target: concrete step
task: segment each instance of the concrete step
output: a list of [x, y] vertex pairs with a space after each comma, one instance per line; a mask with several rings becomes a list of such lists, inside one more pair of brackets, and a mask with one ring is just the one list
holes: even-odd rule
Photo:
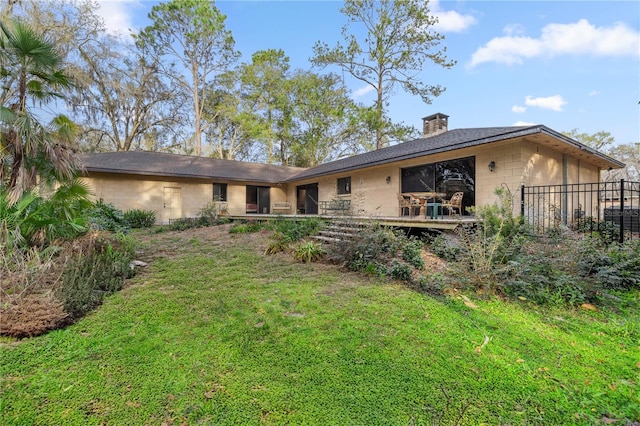
[[314, 235], [316, 236], [311, 236], [311, 238], [317, 240], [322, 241], [328, 243], [333, 243], [342, 241], [341, 239], [337, 238], [330, 237], [321, 235]]
[[331, 231], [327, 230], [323, 230], [321, 231], [320, 232], [320, 236], [321, 235], [334, 238], [352, 238], [354, 235], [354, 233], [349, 232]]

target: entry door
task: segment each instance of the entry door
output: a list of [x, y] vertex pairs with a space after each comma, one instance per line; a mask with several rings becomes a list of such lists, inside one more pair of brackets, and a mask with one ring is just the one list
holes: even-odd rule
[[165, 187], [163, 197], [163, 223], [170, 223], [172, 220], [182, 218], [182, 209], [181, 188], [171, 187]]
[[318, 183], [313, 183], [315, 184], [310, 184], [306, 185], [305, 210], [305, 214], [318, 214], [318, 195], [319, 193], [318, 188]]
[[270, 214], [270, 187], [246, 186], [246, 213]]

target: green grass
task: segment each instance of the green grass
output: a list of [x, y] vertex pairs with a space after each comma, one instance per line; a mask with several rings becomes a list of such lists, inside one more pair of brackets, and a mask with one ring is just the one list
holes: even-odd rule
[[15, 342], [4, 339], [1, 349], [1, 424], [71, 425], [250, 424], [386, 425], [397, 424], [599, 424], [602, 418], [621, 420], [616, 425], [640, 420], [640, 312], [637, 293], [625, 299], [618, 313], [551, 310], [493, 299], [472, 301], [478, 308], [468, 307], [461, 298], [434, 299], [396, 284], [350, 274], [329, 266], [295, 263], [284, 255], [264, 256], [265, 235], [231, 235], [206, 229], [191, 233], [135, 233], [146, 240], [144, 250], [162, 250], [145, 273], [132, 280], [126, 290], [108, 298], [101, 308], [71, 327], [41, 337]]

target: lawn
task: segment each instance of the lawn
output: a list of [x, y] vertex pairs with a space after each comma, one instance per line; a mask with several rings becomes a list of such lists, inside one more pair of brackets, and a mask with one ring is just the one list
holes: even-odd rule
[[640, 296], [636, 293], [622, 300], [616, 312], [551, 309], [468, 294], [466, 299], [457, 294], [434, 298], [396, 283], [349, 273], [331, 265], [294, 263], [287, 255], [264, 256], [265, 234], [230, 234], [224, 226], [179, 232], [137, 232], [143, 259], [151, 264], [121, 292], [106, 299], [104, 305], [74, 325], [41, 337], [19, 341], [4, 339], [1, 344], [1, 423], [5, 425], [140, 425], [203, 424], [207, 425], [298, 424], [338, 425], [497, 424], [629, 424], [640, 419]]

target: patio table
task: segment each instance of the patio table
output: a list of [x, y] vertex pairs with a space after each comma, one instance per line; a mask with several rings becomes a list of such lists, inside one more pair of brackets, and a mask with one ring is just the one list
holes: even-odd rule
[[[426, 217], [426, 213], [427, 201], [430, 199], [447, 197], [447, 193], [442, 193], [430, 191], [431, 192], [415, 192], [407, 194], [419, 200], [421, 205], [420, 210], [420, 216], [427, 218]], [[429, 204], [442, 204], [434, 202]], [[433, 210], [436, 211], [436, 206], [434, 206]], [[432, 218], [435, 218], [433, 212], [432, 213]]]

